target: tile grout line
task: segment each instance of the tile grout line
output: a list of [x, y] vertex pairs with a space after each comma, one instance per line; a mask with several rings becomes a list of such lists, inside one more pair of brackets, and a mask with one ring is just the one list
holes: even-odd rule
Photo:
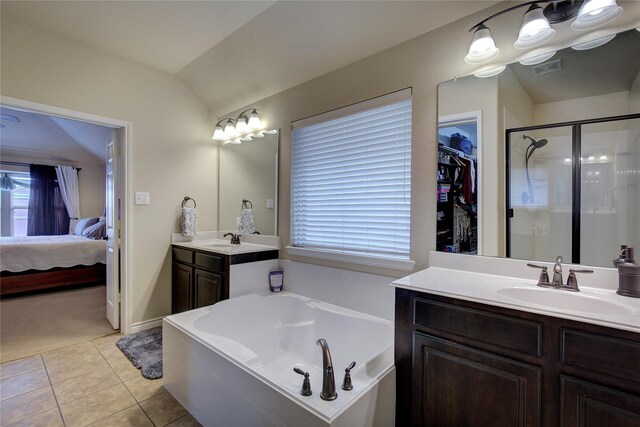
[[[61, 411], [61, 408], [57, 397], [55, 392], [53, 388], [53, 384], [50, 377], [50, 376], [45, 364], [45, 370], [49, 383], [56, 405], [59, 414], [63, 424], [63, 427], [67, 425], [64, 417]], [[40, 355], [43, 360], [43, 365], [44, 363], [44, 359], [42, 356], [42, 352]]]

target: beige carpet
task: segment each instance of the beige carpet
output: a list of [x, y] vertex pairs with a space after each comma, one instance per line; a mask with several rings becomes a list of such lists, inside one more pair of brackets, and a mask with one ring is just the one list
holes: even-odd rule
[[86, 341], [95, 338], [111, 334], [115, 332], [106, 318], [106, 287], [102, 285], [83, 288], [51, 292], [34, 295], [4, 299], [0, 301], [0, 363]]

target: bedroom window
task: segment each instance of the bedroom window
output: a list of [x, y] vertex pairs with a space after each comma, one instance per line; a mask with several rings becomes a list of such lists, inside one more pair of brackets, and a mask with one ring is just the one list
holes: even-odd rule
[[1, 200], [2, 235], [7, 236], [26, 236], [27, 232], [27, 219], [30, 190], [29, 186], [30, 182], [30, 177], [28, 172], [3, 172], [7, 174], [12, 183], [13, 190], [3, 188]]
[[292, 246], [287, 248], [289, 253], [326, 259], [403, 269], [410, 269], [414, 265], [410, 258], [411, 157], [411, 120], [412, 105], [410, 88], [387, 95], [292, 123], [291, 220]]

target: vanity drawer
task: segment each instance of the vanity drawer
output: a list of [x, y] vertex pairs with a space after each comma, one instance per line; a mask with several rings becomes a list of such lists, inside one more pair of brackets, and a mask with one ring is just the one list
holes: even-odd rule
[[415, 298], [413, 315], [415, 324], [432, 330], [436, 330], [499, 347], [538, 357], [542, 356], [542, 323], [530, 321], [508, 316], [445, 303]]
[[640, 383], [640, 342], [631, 341], [613, 337], [568, 329], [561, 329], [561, 360], [563, 364], [604, 374]]
[[176, 261], [191, 264], [193, 263], [193, 257], [194, 253], [193, 251], [176, 248], [174, 246], [173, 251], [173, 260]]
[[195, 252], [195, 265], [204, 269], [212, 271], [224, 271], [224, 260], [223, 256], [219, 256], [208, 254], [201, 253]]

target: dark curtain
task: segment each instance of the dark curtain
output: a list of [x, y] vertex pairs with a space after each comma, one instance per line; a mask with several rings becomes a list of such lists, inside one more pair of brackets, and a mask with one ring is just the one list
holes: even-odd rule
[[28, 215], [27, 235], [57, 235], [69, 233], [69, 218], [57, 180], [56, 170], [54, 166], [30, 165], [30, 176], [31, 182]]

